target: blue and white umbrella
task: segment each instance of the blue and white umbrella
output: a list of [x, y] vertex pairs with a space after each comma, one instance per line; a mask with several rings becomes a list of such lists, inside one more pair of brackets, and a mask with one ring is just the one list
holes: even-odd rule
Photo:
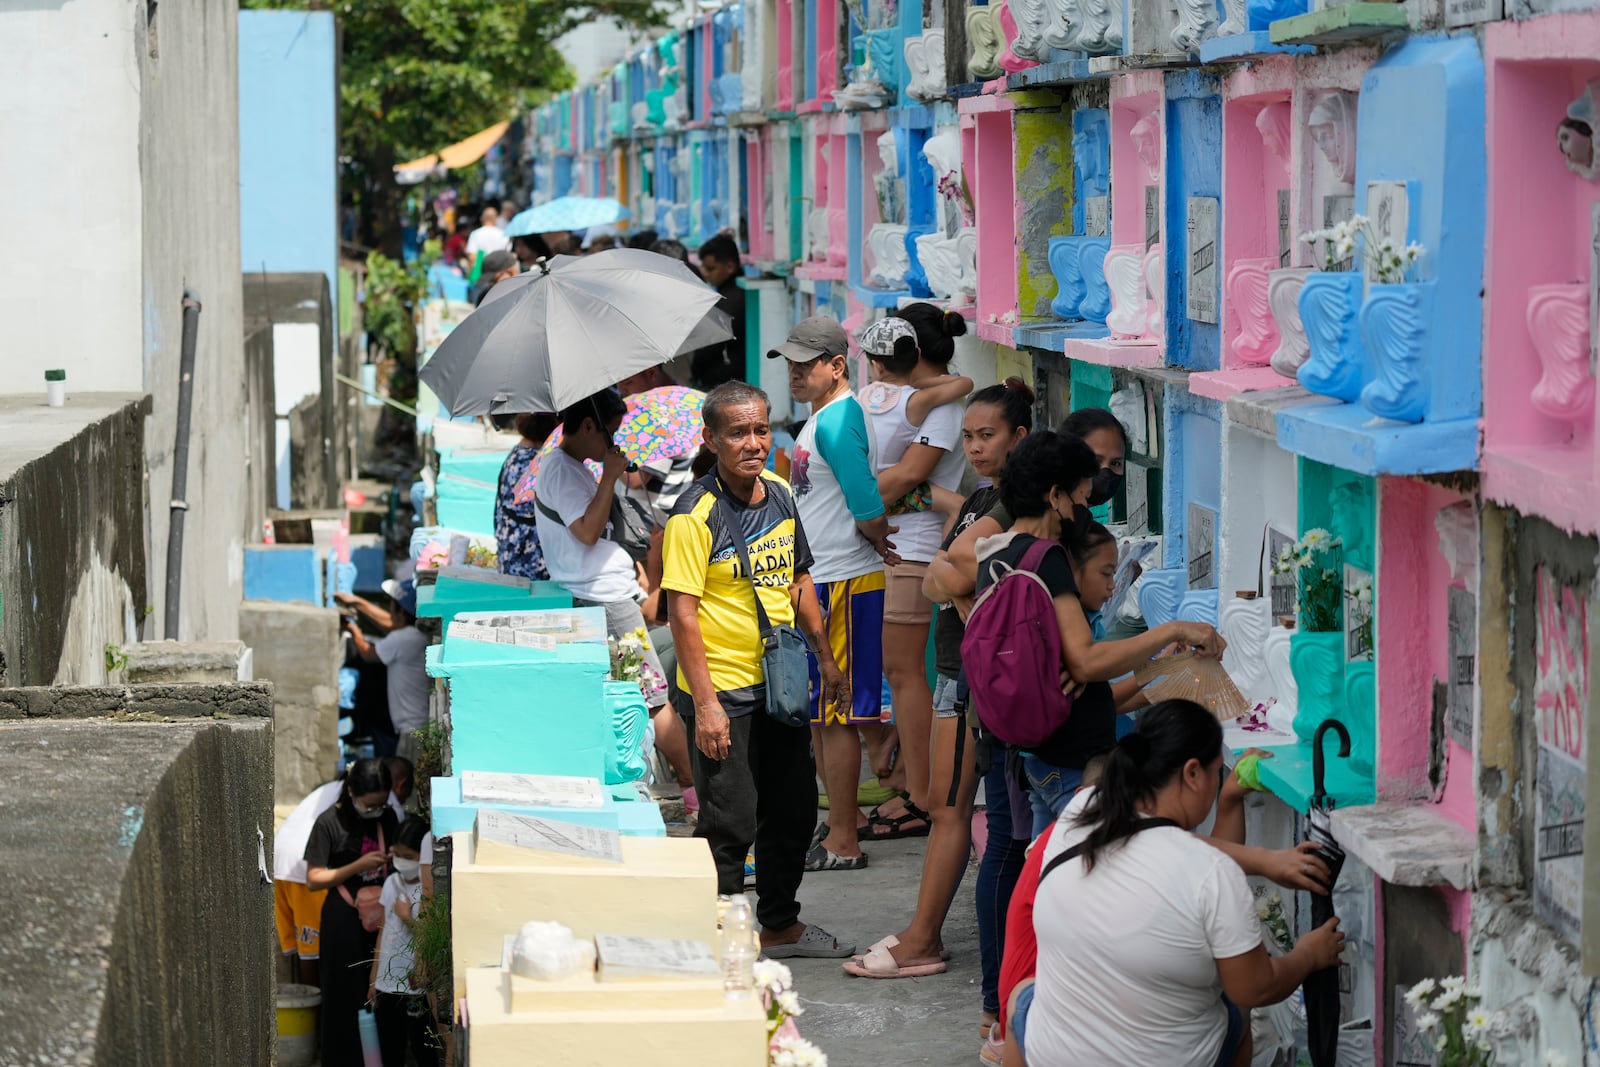
[[628, 217], [629, 211], [618, 201], [611, 198], [597, 198], [578, 196], [564, 196], [529, 208], [517, 214], [505, 228], [508, 237], [583, 230], [596, 226], [613, 224]]

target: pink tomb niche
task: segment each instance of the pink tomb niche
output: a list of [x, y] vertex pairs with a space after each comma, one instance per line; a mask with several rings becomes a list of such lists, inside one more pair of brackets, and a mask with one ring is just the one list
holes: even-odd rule
[[[1110, 89], [1111, 243], [1105, 259], [1105, 272], [1113, 303], [1107, 319], [1109, 338], [1063, 340], [1063, 353], [1070, 358], [1108, 366], [1162, 366], [1165, 347], [1165, 267], [1160, 230], [1165, 218], [1165, 92], [1161, 71], [1137, 71], [1113, 76]], [[1154, 220], [1147, 220], [1147, 190], [1151, 190], [1149, 207], [1153, 210]]]
[[[1250, 208], [1223, 212], [1222, 370], [1190, 375], [1190, 390], [1197, 395], [1220, 400], [1244, 391], [1295, 386], [1294, 372], [1309, 352], [1299, 317], [1298, 294], [1315, 256], [1299, 235], [1324, 227], [1327, 212], [1353, 206], [1353, 184], [1336, 170], [1308, 127], [1313, 114], [1330, 93], [1346, 93], [1351, 115], [1362, 76], [1377, 56], [1369, 49], [1353, 48], [1320, 55], [1263, 57], [1234, 71], [1224, 82], [1223, 177], [1225, 203]], [[1287, 192], [1287, 218], [1280, 220], [1280, 191]], [[1353, 162], [1354, 140], [1350, 138], [1348, 162]]]
[[797, 269], [797, 277], [812, 281], [843, 281], [847, 275], [848, 253], [848, 195], [846, 117], [843, 113], [820, 115], [813, 121], [808, 163], [814, 199], [803, 211], [806, 258], [804, 264]]
[[794, 112], [796, 103], [796, 65], [794, 61], [797, 10], [803, 10], [803, 0], [776, 0], [775, 14], [776, 68], [776, 110], [786, 113]]
[[1558, 124], [1600, 77], [1600, 13], [1592, 12], [1494, 24], [1486, 29], [1489, 202], [1487, 235], [1483, 485], [1487, 497], [1581, 533], [1600, 533], [1600, 510], [1593, 504], [1600, 489], [1600, 462], [1595, 435], [1594, 332], [1596, 261], [1600, 259], [1600, 184], [1570, 170], [1557, 144]]
[[787, 210], [787, 205], [768, 204], [769, 161], [772, 135], [770, 126], [764, 126], [757, 130], [750, 131], [745, 141], [746, 170], [748, 185], [747, 213], [748, 253], [750, 258], [759, 262], [774, 260], [774, 235], [769, 211]]
[[[1444, 684], [1452, 697], [1461, 691], [1448, 689], [1460, 653], [1476, 658], [1476, 629], [1474, 624], [1464, 647], [1452, 648], [1450, 613], [1461, 606], [1461, 596], [1473, 597], [1477, 586], [1478, 534], [1476, 510], [1471, 499], [1410, 478], [1384, 477], [1378, 480], [1379, 551], [1375, 584], [1383, 592], [1377, 599], [1376, 634], [1380, 714], [1377, 743], [1379, 800], [1436, 801], [1440, 814], [1469, 830], [1476, 831], [1470, 704], [1463, 722], [1453, 732], [1447, 711], [1441, 753], [1445, 759], [1442, 781], [1436, 789], [1428, 777], [1433, 742], [1431, 723], [1435, 683]], [[1474, 610], [1462, 617], [1476, 622]], [[1470, 703], [1471, 687], [1462, 695]]]
[[1008, 346], [1014, 345], [1014, 328], [1018, 320], [1018, 288], [1016, 236], [1020, 206], [1015, 200], [1015, 173], [1013, 161], [1012, 99], [1000, 93], [968, 97], [959, 102], [964, 168], [973, 202], [976, 249], [975, 332], [981, 339]]

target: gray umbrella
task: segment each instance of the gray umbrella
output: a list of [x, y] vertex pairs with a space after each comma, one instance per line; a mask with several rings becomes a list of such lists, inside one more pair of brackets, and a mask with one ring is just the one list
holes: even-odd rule
[[677, 259], [638, 249], [612, 249], [583, 257], [557, 256], [545, 267], [497, 283], [480, 306], [450, 333], [421, 370], [420, 377], [453, 416], [468, 416], [514, 412], [553, 412], [682, 353], [731, 339], [730, 317], [714, 308], [720, 297]]

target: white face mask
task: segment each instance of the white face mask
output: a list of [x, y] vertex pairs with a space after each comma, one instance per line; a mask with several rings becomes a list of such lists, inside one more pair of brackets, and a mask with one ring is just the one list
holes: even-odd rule
[[405, 881], [416, 881], [420, 876], [420, 860], [412, 860], [399, 857], [393, 857], [392, 862], [395, 869]]

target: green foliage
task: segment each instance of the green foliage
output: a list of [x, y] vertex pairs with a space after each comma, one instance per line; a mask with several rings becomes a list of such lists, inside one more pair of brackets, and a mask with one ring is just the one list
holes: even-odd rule
[[439, 722], [431, 721], [415, 731], [416, 748], [415, 773], [420, 813], [426, 817], [431, 817], [431, 778], [445, 776], [444, 750], [446, 737], [445, 727]]
[[108, 673], [124, 670], [128, 666], [129, 659], [125, 651], [119, 645], [108, 643], [104, 646], [105, 667]]
[[450, 900], [448, 893], [423, 897], [411, 928], [413, 948], [413, 968], [409, 979], [414, 989], [425, 989], [436, 984], [449, 973], [451, 962], [451, 923]]

